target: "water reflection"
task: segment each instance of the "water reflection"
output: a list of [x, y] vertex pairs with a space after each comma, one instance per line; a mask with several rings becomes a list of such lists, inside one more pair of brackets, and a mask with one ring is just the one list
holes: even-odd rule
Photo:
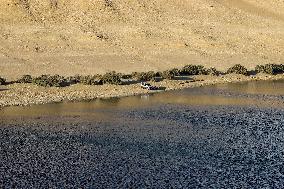
[[261, 81], [247, 82], [241, 83], [229, 84], [217, 85], [217, 88], [222, 89], [223, 89], [235, 92], [252, 94], [256, 94], [275, 95], [284, 95], [284, 81], [282, 80], [278, 80], [274, 81]]

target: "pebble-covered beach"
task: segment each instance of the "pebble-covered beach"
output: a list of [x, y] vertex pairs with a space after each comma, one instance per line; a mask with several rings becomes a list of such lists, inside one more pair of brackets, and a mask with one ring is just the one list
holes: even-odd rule
[[[263, 107], [255, 105], [193, 105], [172, 103], [164, 97], [164, 102], [143, 106], [119, 108], [116, 101], [104, 102], [105, 106], [98, 109], [84, 107], [79, 111], [82, 113], [50, 115], [35, 115], [9, 116], [1, 117], [0, 124], [0, 188], [284, 188], [284, 167], [283, 163], [284, 139], [284, 112], [282, 107], [278, 107], [276, 103]], [[269, 98], [273, 95], [250, 94], [241, 98], [255, 98], [259, 100]], [[239, 97], [237, 92], [231, 91], [220, 95], [230, 98]], [[280, 101], [284, 95], [280, 94], [271, 100]], [[29, 111], [28, 107], [17, 110], [19, 112]], [[215, 95], [219, 91], [209, 90]]]

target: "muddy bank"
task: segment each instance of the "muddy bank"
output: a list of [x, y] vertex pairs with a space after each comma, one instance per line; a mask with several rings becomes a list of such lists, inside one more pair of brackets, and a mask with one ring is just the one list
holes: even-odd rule
[[[47, 88], [36, 86], [32, 84], [14, 84], [6, 86], [1, 86], [0, 91], [0, 107], [11, 106], [25, 106], [35, 104], [43, 104], [60, 102], [67, 101], [78, 101], [91, 100], [99, 98], [121, 97], [125, 96], [129, 96], [159, 92], [163, 91], [148, 91], [141, 88], [139, 83], [135, 84], [123, 85], [118, 85], [88, 86], [79, 84], [68, 87], [62, 88]], [[181, 78], [181, 77], [174, 80], [166, 80], [159, 82], [152, 82], [153, 85], [164, 88], [165, 91], [182, 89], [216, 84], [220, 83], [241, 82], [247, 81], [268, 80], [277, 80], [284, 79], [284, 74], [274, 76], [261, 74], [254, 76], [246, 76], [240, 75], [230, 74], [223, 76], [197, 76]]]

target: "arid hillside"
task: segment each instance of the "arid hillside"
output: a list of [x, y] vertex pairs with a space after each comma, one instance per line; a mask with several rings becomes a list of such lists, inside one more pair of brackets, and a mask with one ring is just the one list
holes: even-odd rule
[[38, 75], [47, 73], [64, 75], [101, 73], [113, 70], [121, 72], [127, 72], [147, 70], [163, 70], [168, 68], [179, 67], [186, 64], [202, 64], [208, 67], [213, 66], [223, 70], [234, 64], [240, 63], [252, 69], [256, 64], [275, 63], [284, 63], [284, 0], [278, 0], [155, 0], [66, 0], [1, 0], [0, 13], [0, 75], [13, 79], [24, 74]]

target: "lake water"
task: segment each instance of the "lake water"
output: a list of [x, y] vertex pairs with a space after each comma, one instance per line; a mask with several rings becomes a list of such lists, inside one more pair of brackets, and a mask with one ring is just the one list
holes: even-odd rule
[[10, 107], [0, 110], [1, 125], [0, 130], [0, 187], [72, 188], [248, 188], [284, 188], [284, 81], [261, 81], [219, 85], [147, 95], [82, 102], [51, 104], [26, 107]]

